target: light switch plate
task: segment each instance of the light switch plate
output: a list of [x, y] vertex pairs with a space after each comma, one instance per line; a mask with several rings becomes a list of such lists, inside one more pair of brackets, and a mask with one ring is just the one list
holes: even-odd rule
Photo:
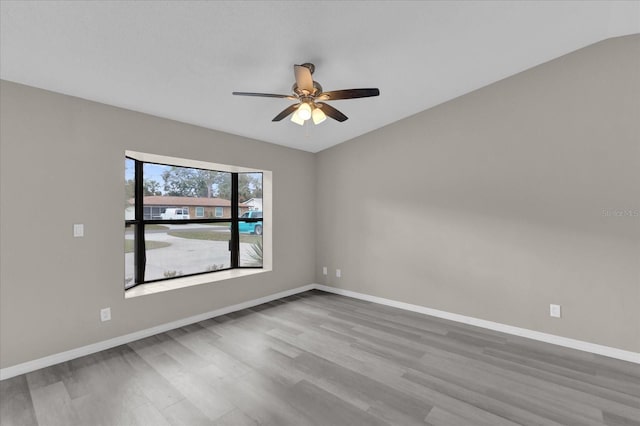
[[111, 320], [111, 312], [110, 307], [108, 307], [100, 310], [100, 318], [102, 322], [108, 321]]
[[73, 236], [76, 237], [83, 237], [84, 235], [84, 225], [82, 224], [74, 224], [73, 227]]

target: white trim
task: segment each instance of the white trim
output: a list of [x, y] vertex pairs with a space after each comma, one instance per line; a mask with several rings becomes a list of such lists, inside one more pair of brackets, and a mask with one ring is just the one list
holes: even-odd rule
[[174, 329], [215, 317], [238, 311], [296, 294], [314, 289], [314, 283], [304, 286], [284, 291], [215, 310], [135, 332], [121, 336], [41, 358], [0, 369], [0, 380], [3, 380], [53, 365], [91, 354]]
[[125, 291], [124, 298], [128, 299], [192, 286], [207, 284], [264, 273], [272, 271], [271, 267], [263, 262], [263, 268], [239, 268], [189, 276], [176, 278], [169, 280], [162, 280], [149, 284], [134, 286]]
[[207, 312], [100, 342], [8, 367], [0, 369], [0, 380], [6, 379], [97, 352], [201, 321], [244, 309], [296, 294], [315, 289], [397, 308], [493, 330], [605, 356], [630, 362], [640, 364], [640, 353], [633, 352], [592, 343], [484, 320], [398, 301], [319, 284], [310, 284], [303, 286]]
[[388, 306], [467, 324], [548, 343], [614, 358], [634, 363], [640, 364], [640, 353], [620, 349], [578, 340], [531, 330], [490, 321], [434, 309], [352, 291], [319, 284], [315, 284], [315, 288], [324, 291]]

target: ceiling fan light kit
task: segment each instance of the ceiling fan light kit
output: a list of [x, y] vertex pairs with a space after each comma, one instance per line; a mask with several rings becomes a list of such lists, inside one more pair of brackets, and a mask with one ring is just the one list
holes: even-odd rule
[[311, 78], [316, 67], [309, 62], [301, 65], [294, 65], [294, 73], [296, 81], [292, 87], [293, 95], [287, 95], [247, 92], [231, 92], [234, 95], [279, 98], [299, 101], [278, 114], [272, 121], [277, 122], [292, 114], [291, 121], [300, 125], [311, 119], [316, 125], [325, 121], [327, 116], [339, 122], [347, 121], [348, 117], [330, 105], [320, 101], [328, 101], [369, 97], [378, 96], [380, 93], [378, 88], [351, 89], [323, 92], [322, 86]]

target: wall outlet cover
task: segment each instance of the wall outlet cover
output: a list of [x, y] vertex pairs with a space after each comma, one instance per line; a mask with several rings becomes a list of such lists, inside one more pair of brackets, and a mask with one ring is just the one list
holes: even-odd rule
[[560, 318], [561, 316], [561, 306], [556, 304], [550, 304], [550, 308], [549, 313], [551, 317]]

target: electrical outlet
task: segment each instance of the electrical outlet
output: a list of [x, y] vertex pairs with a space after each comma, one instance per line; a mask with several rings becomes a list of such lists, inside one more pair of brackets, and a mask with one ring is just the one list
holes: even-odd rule
[[341, 277], [341, 271], [340, 269], [336, 269], [336, 277], [339, 278]]
[[100, 318], [102, 322], [108, 321], [111, 320], [111, 312], [110, 307], [108, 307], [100, 310]]
[[550, 304], [550, 308], [549, 313], [551, 317], [560, 318], [561, 318], [561, 306], [556, 304]]
[[73, 236], [76, 237], [83, 237], [84, 235], [84, 225], [82, 224], [74, 224], [73, 227]]
[[328, 275], [328, 269], [325, 265], [322, 270], [323, 271], [323, 275]]

